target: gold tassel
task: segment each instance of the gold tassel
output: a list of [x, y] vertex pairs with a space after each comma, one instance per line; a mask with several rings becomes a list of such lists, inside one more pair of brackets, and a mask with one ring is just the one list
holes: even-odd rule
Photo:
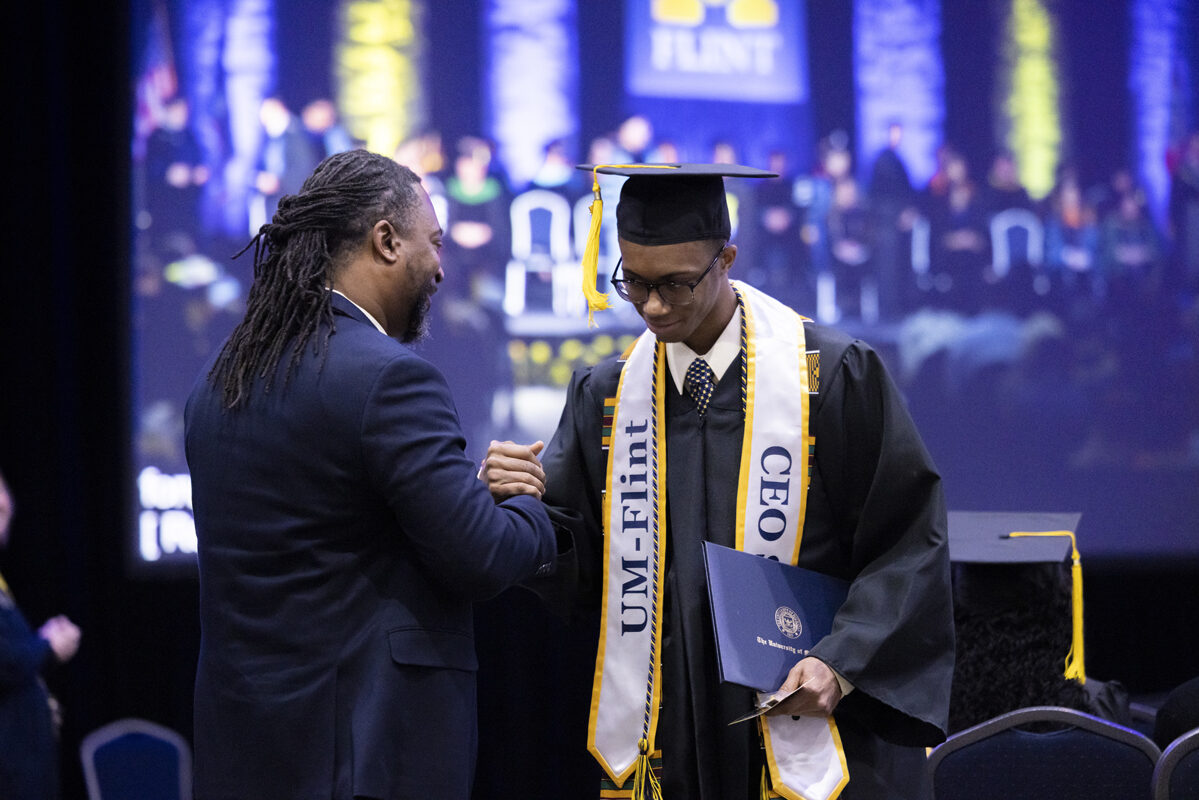
[[607, 294], [598, 291], [598, 262], [600, 243], [600, 230], [603, 213], [603, 201], [598, 176], [598, 168], [639, 169], [679, 169], [678, 165], [670, 164], [595, 164], [593, 168], [593, 202], [589, 205], [590, 225], [582, 262], [582, 288], [588, 304], [588, 327], [596, 327], [594, 312], [598, 310], [605, 310], [612, 307]]
[[600, 242], [600, 229], [603, 212], [603, 202], [597, 172], [593, 168], [593, 200], [589, 207], [590, 215], [590, 227], [582, 262], [583, 277], [582, 286], [588, 305], [588, 325], [595, 328], [594, 311], [611, 308], [607, 293], [602, 293], [597, 289], [598, 275], [598, 262]]
[[[1083, 611], [1082, 575], [1080, 556], [1076, 547], [1073, 549], [1072, 580], [1072, 644], [1066, 660], [1064, 676], [1068, 678], [1077, 680], [1080, 684], [1085, 684], [1086, 680], [1084, 660]], [[1070, 536], [1073, 544], [1074, 537]]]
[[1071, 576], [1072, 580], [1072, 637], [1071, 646], [1065, 661], [1064, 677], [1075, 680], [1082, 684], [1086, 683], [1084, 648], [1083, 615], [1083, 594], [1081, 561], [1074, 533], [1070, 531], [1051, 531], [1047, 532], [1011, 532], [1009, 537], [1042, 536], [1068, 536], [1071, 542], [1072, 552]]
[[635, 766], [632, 800], [662, 800], [662, 792], [659, 779], [654, 773], [650, 765], [650, 758], [648, 741], [644, 738], [639, 741], [639, 753]]

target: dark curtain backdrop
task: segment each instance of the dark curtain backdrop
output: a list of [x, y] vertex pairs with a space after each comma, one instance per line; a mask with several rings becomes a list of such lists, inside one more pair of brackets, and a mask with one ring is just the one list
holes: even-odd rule
[[[83, 647], [75, 660], [49, 677], [67, 712], [62, 744], [66, 798], [84, 797], [77, 747], [84, 733], [118, 717], [142, 716], [191, 734], [191, 688], [198, 641], [195, 576], [188, 574], [152, 579], [130, 575], [124, 567], [130, 517], [127, 410], [128, 168], [131, 81], [128, 60], [128, 15], [120, 4], [81, 4], [50, 0], [7, 8], [3, 47], [5, 136], [3, 309], [0, 313], [0, 463], [18, 503], [11, 544], [0, 565], [32, 623], [65, 612], [84, 628]], [[572, 796], [590, 763], [578, 752], [591, 634], [569, 630], [516, 593], [499, 597], [480, 611], [482, 658], [480, 797]], [[1189, 645], [1199, 614], [1195, 564], [1098, 563], [1087, 565], [1087, 654], [1091, 675], [1124, 681], [1134, 692], [1161, 692], [1199, 672], [1195, 651]], [[478, 2], [455, 0], [432, 21], [433, 122], [451, 135], [479, 130]], [[817, 136], [837, 127], [853, 131], [847, 3], [812, 1], [809, 23]], [[587, 134], [613, 127], [623, 114], [618, 83], [619, 16], [581, 2], [583, 129]], [[950, 136], [963, 139], [987, 126], [984, 92], [966, 91], [965, 100], [950, 103]], [[1126, 135], [1089, 129], [1079, 147], [1125, 149]], [[1157, 510], [1145, 507], [1131, 514], [1130, 537], [1151, 537]], [[986, 81], [979, 67], [965, 73], [970, 60], [957, 56], [959, 66], [947, 68], [952, 94], [961, 81]], [[1113, 68], [1093, 50], [1084, 53], [1075, 77]], [[515, 769], [546, 794], [523, 793], [499, 778]], [[975, 30], [946, 3], [946, 29]], [[547, 637], [561, 645], [552, 653], [532, 646]], [[1103, 86], [1118, 87], [1121, 79], [1107, 76]], [[533, 700], [515, 694], [539, 690]]]

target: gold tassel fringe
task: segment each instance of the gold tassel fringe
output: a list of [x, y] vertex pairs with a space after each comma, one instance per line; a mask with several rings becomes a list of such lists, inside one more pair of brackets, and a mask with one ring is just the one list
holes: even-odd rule
[[598, 262], [600, 242], [600, 229], [603, 212], [603, 203], [597, 173], [593, 168], [593, 200], [589, 207], [590, 215], [590, 227], [582, 262], [582, 288], [588, 304], [588, 327], [596, 327], [594, 311], [607, 309], [611, 307], [607, 294], [599, 291], [597, 287], [598, 277]]
[[660, 781], [651, 768], [648, 741], [644, 738], [639, 741], [639, 754], [636, 761], [632, 796], [633, 800], [662, 800], [662, 793]]
[[679, 169], [678, 165], [670, 164], [597, 164], [592, 167], [593, 181], [593, 200], [589, 207], [590, 217], [590, 225], [582, 262], [582, 288], [588, 304], [588, 327], [596, 327], [594, 312], [598, 310], [605, 310], [612, 307], [607, 294], [598, 291], [598, 261], [600, 245], [600, 230], [603, 213], [603, 202], [598, 176], [598, 168], [643, 169], [647, 171], [658, 169]]
[[1009, 537], [1048, 536], [1068, 536], [1071, 542], [1072, 552], [1071, 576], [1072, 580], [1072, 637], [1071, 646], [1065, 660], [1064, 676], [1068, 679], [1077, 680], [1081, 685], [1086, 683], [1084, 647], [1083, 610], [1083, 594], [1081, 561], [1074, 532], [1068, 531], [1048, 531], [1046, 532], [1011, 532]]

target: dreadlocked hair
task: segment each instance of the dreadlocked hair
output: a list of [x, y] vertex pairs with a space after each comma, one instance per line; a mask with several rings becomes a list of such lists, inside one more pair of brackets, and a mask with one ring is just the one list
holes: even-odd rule
[[224, 344], [207, 378], [221, 388], [224, 407], [234, 409], [247, 402], [257, 380], [265, 393], [271, 390], [281, 358], [290, 350], [285, 386], [310, 341], [323, 362], [334, 326], [329, 287], [341, 255], [359, 244], [378, 220], [386, 219], [394, 224], [402, 237], [411, 232], [412, 214], [420, 199], [418, 176], [389, 158], [360, 149], [334, 155], [320, 163], [297, 194], [283, 196], [273, 217], [235, 257], [254, 249], [254, 281], [248, 296], [245, 316]]

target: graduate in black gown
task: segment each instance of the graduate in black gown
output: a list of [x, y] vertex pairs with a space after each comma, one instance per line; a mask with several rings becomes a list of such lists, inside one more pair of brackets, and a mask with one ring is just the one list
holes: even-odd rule
[[[946, 519], [940, 479], [898, 392], [877, 353], [865, 343], [805, 320], [810, 406], [808, 429], [815, 443], [797, 564], [851, 581], [849, 597], [835, 618], [833, 632], [793, 669], [784, 688], [806, 685], [776, 710], [791, 714], [835, 717], [850, 776], [841, 798], [913, 798], [925, 796], [922, 748], [940, 743], [945, 737], [954, 646]], [[763, 796], [763, 752], [757, 724], [727, 725], [756, 702], [752, 690], [720, 683], [701, 547], [704, 540], [734, 547], [745, 406], [741, 387], [746, 355], [741, 294], [729, 280], [738, 252], [727, 240], [728, 222], [720, 173], [692, 176], [643, 172], [625, 182], [617, 215], [623, 261], [613, 285], [634, 305], [665, 350], [666, 533], [661, 620], [661, 700], [654, 747], [661, 752], [660, 781], [665, 800], [738, 800]], [[559, 427], [542, 457], [546, 478], [545, 502], [570, 517], [579, 569], [577, 588], [583, 601], [599, 605], [605, 568], [603, 510], [614, 399], [625, 362], [613, 358], [573, 375]], [[682, 373], [697, 356], [713, 368], [715, 385], [704, 409], [690, 395]], [[500, 483], [504, 459], [534, 457], [530, 447], [494, 442], [483, 467], [486, 481]]]

